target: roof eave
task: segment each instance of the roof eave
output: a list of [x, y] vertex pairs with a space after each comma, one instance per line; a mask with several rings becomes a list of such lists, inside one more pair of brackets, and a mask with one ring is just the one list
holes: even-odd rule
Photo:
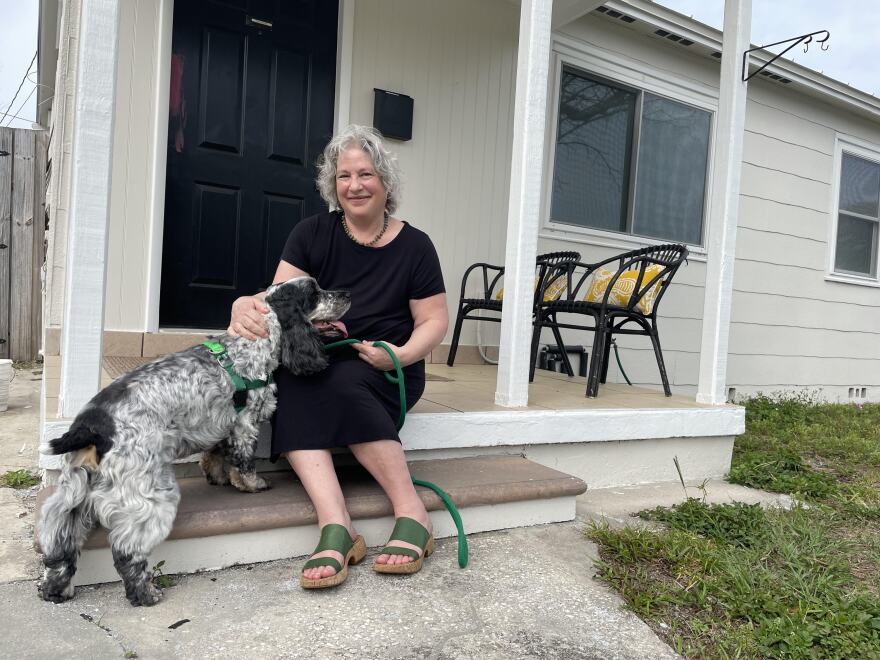
[[[767, 67], [768, 71], [792, 80], [787, 86], [855, 111], [859, 114], [875, 120], [880, 120], [880, 98], [852, 87], [842, 82], [781, 57]], [[650, 25], [672, 32], [716, 51], [722, 51], [722, 32], [712, 27], [648, 0], [606, 0], [605, 6], [627, 14]], [[750, 58], [752, 63], [762, 63], [772, 58], [776, 54], [766, 50], [760, 50], [752, 54]]]

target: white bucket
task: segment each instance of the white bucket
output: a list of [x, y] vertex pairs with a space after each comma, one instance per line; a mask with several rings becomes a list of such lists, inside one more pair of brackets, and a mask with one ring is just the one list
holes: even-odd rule
[[0, 412], [7, 410], [9, 397], [10, 385], [13, 374], [12, 359], [0, 359]]

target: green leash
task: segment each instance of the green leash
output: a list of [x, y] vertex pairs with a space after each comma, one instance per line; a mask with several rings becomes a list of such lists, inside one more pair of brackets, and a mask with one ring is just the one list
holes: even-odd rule
[[618, 347], [616, 341], [612, 339], [611, 343], [614, 349], [615, 356], [618, 366], [628, 385], [632, 387], [632, 383], [628, 377], [624, 369], [619, 356]]
[[458, 542], [458, 563], [460, 568], [464, 568], [468, 565], [469, 551], [466, 536], [463, 527], [463, 523], [457, 508], [449, 495], [435, 484], [431, 482], [416, 479], [412, 478], [413, 484], [428, 488], [435, 492], [445, 504], [457, 528]]
[[[406, 409], [406, 397], [404, 377], [402, 368], [396, 356], [390, 347], [385, 342], [377, 341], [372, 344], [382, 348], [387, 352], [393, 363], [395, 368], [395, 373], [388, 372], [384, 372], [385, 377], [392, 385], [398, 385], [400, 400], [400, 412], [396, 426], [398, 432], [402, 427], [405, 421]], [[335, 349], [344, 346], [361, 343], [363, 341], [356, 339], [345, 339], [325, 345], [325, 350]]]
[[[428, 488], [438, 495], [444, 503], [456, 526], [458, 535], [458, 563], [461, 568], [465, 568], [468, 563], [469, 554], [468, 545], [461, 518], [456, 506], [449, 495], [438, 486], [430, 482], [412, 478], [413, 484]], [[395, 373], [384, 372], [385, 377], [390, 383], [398, 386], [400, 402], [400, 412], [396, 427], [398, 431], [403, 427], [406, 414], [406, 396], [404, 374], [398, 358], [387, 344], [381, 341], [374, 341], [373, 345], [384, 349], [388, 354], [394, 365]], [[361, 340], [349, 338], [325, 345], [325, 351], [363, 342]]]

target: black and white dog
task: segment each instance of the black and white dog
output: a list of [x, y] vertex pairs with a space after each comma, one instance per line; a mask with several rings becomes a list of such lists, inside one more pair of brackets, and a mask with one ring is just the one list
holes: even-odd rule
[[[255, 471], [254, 453], [260, 423], [269, 418], [276, 406], [275, 384], [247, 391], [243, 409], [236, 414], [233, 397], [236, 388], [231, 377], [207, 347], [200, 345], [161, 358], [132, 371], [102, 390], [83, 408], [65, 435], [51, 442], [52, 452], [66, 455], [56, 491], [44, 502], [38, 533], [45, 571], [38, 587], [42, 599], [59, 603], [74, 596], [72, 581], [80, 551], [90, 531], [99, 523], [108, 529], [114, 563], [124, 583], [127, 598], [134, 605], [154, 605], [161, 597], [161, 591], [152, 584], [147, 562], [150, 552], [169, 535], [181, 495], [173, 471], [173, 461], [203, 451], [201, 465], [210, 483], [231, 483], [241, 491], [257, 492], [269, 486]], [[311, 277], [300, 277], [272, 286], [266, 294], [268, 337], [253, 341], [224, 334], [215, 339], [224, 345], [235, 371], [245, 380], [266, 380], [280, 363], [296, 374], [316, 373], [328, 365], [321, 338], [345, 332], [338, 320], [350, 307], [350, 293], [341, 291], [322, 291]]]

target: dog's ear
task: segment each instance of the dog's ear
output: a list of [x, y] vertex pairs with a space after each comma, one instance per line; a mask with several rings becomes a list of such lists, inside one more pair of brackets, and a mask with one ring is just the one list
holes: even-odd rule
[[318, 333], [302, 315], [301, 321], [292, 323], [289, 327], [282, 327], [281, 340], [281, 362], [290, 372], [296, 375], [308, 375], [316, 373], [327, 367], [328, 359], [325, 350]]
[[292, 373], [298, 375], [308, 375], [323, 370], [329, 363], [318, 332], [314, 328], [308, 317], [318, 302], [318, 286], [312, 278], [302, 277], [274, 286], [267, 291], [266, 301], [272, 308], [278, 318], [281, 329], [281, 362]]
[[285, 328], [304, 321], [308, 311], [314, 307], [314, 299], [317, 289], [313, 279], [304, 277], [274, 285], [267, 290], [265, 301], [275, 313], [282, 328]]

